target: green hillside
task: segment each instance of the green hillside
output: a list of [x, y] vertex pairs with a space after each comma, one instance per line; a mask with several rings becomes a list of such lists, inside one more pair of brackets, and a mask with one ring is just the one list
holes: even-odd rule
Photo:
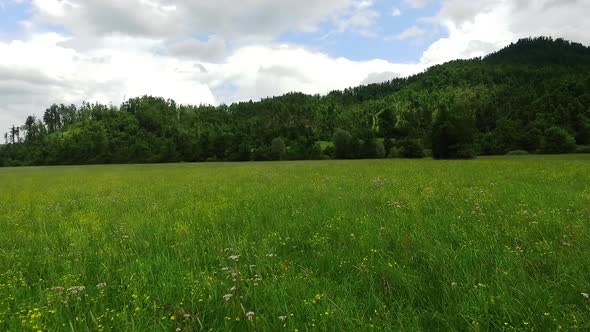
[[[137, 163], [221, 160], [226, 161], [344, 158], [420, 157], [431, 153], [438, 158], [470, 158], [478, 155], [501, 154], [516, 150], [532, 153], [563, 153], [589, 151], [590, 137], [590, 48], [576, 43], [542, 37], [522, 40], [484, 58], [452, 61], [408, 78], [398, 78], [387, 82], [334, 91], [324, 96], [292, 93], [255, 102], [241, 102], [230, 105], [206, 106], [177, 105], [173, 100], [147, 96], [129, 100], [120, 106], [89, 104], [78, 106], [54, 105], [46, 110], [42, 119], [28, 118], [24, 126], [12, 128], [5, 137], [6, 143], [0, 150], [0, 165], [39, 165], [105, 163]], [[335, 141], [337, 135], [339, 144], [335, 146], [319, 142]]]

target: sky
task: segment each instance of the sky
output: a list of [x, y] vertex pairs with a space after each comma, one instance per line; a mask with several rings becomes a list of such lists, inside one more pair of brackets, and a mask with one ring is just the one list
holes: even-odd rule
[[79, 104], [84, 101], [118, 105], [126, 99], [147, 94], [173, 99], [182, 104], [217, 104], [258, 99], [294, 91], [323, 94], [336, 89], [383, 81], [421, 72], [430, 66], [455, 59], [482, 56], [506, 46], [522, 37], [541, 36], [559, 37], [590, 45], [590, 29], [590, 0], [0, 0], [0, 132], [5, 132], [12, 125], [22, 125], [29, 114], [39, 117], [52, 103]]

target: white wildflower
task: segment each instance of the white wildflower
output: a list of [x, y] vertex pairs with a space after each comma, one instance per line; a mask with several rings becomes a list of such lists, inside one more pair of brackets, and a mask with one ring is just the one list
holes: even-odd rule
[[68, 288], [66, 291], [68, 298], [69, 296], [76, 297], [77, 300], [81, 300], [81, 297], [85, 291], [85, 286], [75, 286]]
[[250, 311], [246, 313], [246, 316], [248, 320], [252, 320], [255, 314], [254, 312]]
[[67, 289], [67, 293], [71, 295], [77, 295], [84, 292], [85, 290], [85, 286], [74, 286]]

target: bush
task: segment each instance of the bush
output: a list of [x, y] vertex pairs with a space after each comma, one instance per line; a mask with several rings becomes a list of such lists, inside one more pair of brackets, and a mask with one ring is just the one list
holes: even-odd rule
[[238, 161], [250, 161], [251, 157], [251, 147], [246, 143], [241, 143], [237, 146], [237, 150], [231, 151], [228, 155], [228, 160], [231, 161], [237, 162]]
[[527, 155], [530, 153], [524, 150], [512, 150], [514, 151], [510, 151], [505, 155], [512, 156], [518, 156]]
[[314, 143], [309, 147], [308, 148], [306, 156], [306, 159], [311, 160], [319, 160], [323, 159], [322, 151], [321, 146], [318, 142]]
[[360, 145], [360, 157], [363, 159], [374, 159], [378, 157], [377, 144], [377, 140], [373, 137], [368, 137], [370, 138], [365, 138]]
[[323, 155], [330, 159], [335, 157], [335, 149], [333, 145], [328, 145], [323, 151]]
[[379, 158], [385, 158], [386, 154], [385, 149], [383, 142], [379, 141], [377, 141], [376, 144], [376, 157]]
[[308, 159], [308, 153], [309, 153], [308, 149], [307, 142], [306, 142], [302, 140], [293, 140], [295, 141], [291, 141], [286, 151], [286, 154], [285, 159], [290, 160], [301, 160]]
[[480, 148], [480, 155], [494, 155], [502, 153], [501, 149], [498, 145], [498, 140], [495, 134], [491, 132], [487, 132], [480, 135], [478, 139], [478, 144]]
[[407, 140], [400, 141], [399, 144], [400, 156], [404, 158], [414, 158], [418, 159], [424, 157], [424, 150], [420, 140], [412, 139], [405, 139]]
[[266, 146], [262, 146], [255, 149], [252, 154], [252, 159], [255, 161], [267, 161], [272, 160], [271, 155], [271, 151], [270, 147]]
[[333, 138], [335, 151], [335, 159], [349, 159], [353, 158], [357, 148], [356, 148], [354, 140], [352, 136], [348, 131], [337, 129]]
[[394, 147], [390, 148], [388, 155], [387, 153], [387, 158], [393, 159], [394, 158], [399, 158], [400, 156], [400, 152], [398, 148]]
[[433, 155], [433, 153], [431, 149], [424, 149], [424, 157], [429, 158], [431, 158]]
[[590, 145], [581, 145], [576, 147], [576, 151], [574, 152], [581, 154], [585, 154], [590, 153]]
[[575, 140], [573, 136], [568, 133], [565, 129], [558, 127], [551, 127], [545, 131], [543, 139], [542, 150], [543, 153], [553, 154], [568, 153], [574, 152], [576, 149]]
[[388, 157], [389, 157], [391, 151], [395, 146], [393, 139], [385, 138], [383, 142], [383, 146], [385, 151], [385, 156]]
[[431, 136], [433, 157], [437, 159], [470, 159], [476, 157], [475, 144], [475, 125], [473, 117], [462, 107], [455, 105], [453, 111], [443, 108], [436, 114], [432, 129]]
[[272, 140], [271, 145], [271, 158], [274, 160], [281, 160], [285, 158], [287, 151], [286, 145], [285, 144], [282, 138], [279, 137]]

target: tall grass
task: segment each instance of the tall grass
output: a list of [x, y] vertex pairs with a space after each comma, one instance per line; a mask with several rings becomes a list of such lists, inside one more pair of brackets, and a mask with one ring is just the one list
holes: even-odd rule
[[483, 158], [472, 161], [393, 160], [220, 164], [193, 164], [0, 169], [0, 330], [151, 331], [249, 330], [272, 331], [342, 330], [346, 331], [377, 330], [590, 330], [590, 190], [590, 157], [580, 156], [536, 156]]

